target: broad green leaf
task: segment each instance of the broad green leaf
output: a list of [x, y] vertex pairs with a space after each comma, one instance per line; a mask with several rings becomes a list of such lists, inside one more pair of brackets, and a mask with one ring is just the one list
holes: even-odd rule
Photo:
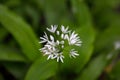
[[27, 61], [23, 55], [20, 55], [22, 54], [18, 51], [14, 49], [4, 46], [0, 46], [0, 61], [13, 61], [26, 62]]
[[[93, 28], [91, 27], [82, 27], [80, 28], [74, 31], [77, 31], [75, 32], [79, 34], [80, 38], [82, 41], [82, 46], [80, 47], [72, 47], [75, 48], [78, 52], [79, 54], [80, 55], [75, 58], [71, 58], [67, 57], [69, 58], [65, 57], [64, 62], [64, 64], [61, 64], [63, 68], [72, 69], [77, 72], [77, 73], [81, 71], [81, 70], [89, 60], [93, 52], [93, 44], [95, 36], [95, 33]], [[65, 54], [69, 54], [69, 52], [65, 52]], [[65, 55], [68, 56], [70, 55]]]
[[113, 67], [113, 69], [110, 74], [112, 79], [115, 80], [120, 80], [120, 61], [116, 62], [118, 63]]
[[58, 1], [54, 0], [49, 1], [51, 0], [45, 0], [44, 3], [44, 5], [42, 6], [45, 13], [45, 18], [48, 25], [56, 24], [60, 24], [59, 23], [63, 17], [66, 13], [66, 9], [65, 0]]
[[99, 28], [99, 31], [101, 28], [101, 32], [112, 24], [117, 23], [119, 23], [120, 19], [120, 17], [119, 13], [118, 13], [114, 11], [112, 10], [114, 9], [107, 9], [103, 10], [99, 12], [95, 15], [95, 21], [96, 19], [95, 23], [97, 28]]
[[40, 13], [36, 10], [38, 9], [33, 9], [35, 8], [29, 5], [26, 5], [25, 7], [25, 11], [26, 13], [25, 14], [31, 18], [31, 22], [33, 23], [31, 23], [35, 30], [38, 29], [39, 25], [39, 19], [41, 18], [40, 15]]
[[97, 39], [95, 43], [95, 47], [96, 49], [94, 50], [99, 51], [103, 49], [108, 48], [113, 45], [114, 45], [115, 41], [116, 41], [120, 40], [120, 33], [119, 29], [120, 31], [120, 26], [119, 28], [120, 24], [116, 23], [113, 25], [112, 25], [105, 30], [101, 33], [98, 35], [96, 39]]
[[23, 20], [18, 16], [14, 14], [10, 11], [4, 6], [0, 5], [0, 22], [13, 36], [19, 44], [23, 52], [28, 58], [28, 59], [32, 60], [36, 59], [37, 56], [39, 56], [39, 50], [38, 52], [39, 46], [38, 41], [34, 33], [29, 25]]
[[112, 9], [118, 6], [120, 2], [120, 0], [100, 0], [102, 1], [96, 0], [90, 0], [93, 6], [94, 6], [93, 9], [94, 10], [98, 13], [101, 11], [105, 10]]
[[95, 32], [93, 28], [91, 27], [81, 27], [80, 31], [79, 29], [78, 32], [80, 37], [82, 41], [82, 46], [79, 48], [77, 48], [79, 55], [80, 53], [79, 58], [77, 58], [75, 62], [76, 62], [77, 66], [77, 72], [79, 72], [85, 65], [89, 60], [90, 59], [93, 52], [94, 47], [93, 44], [93, 43], [95, 39]]
[[78, 76], [77, 80], [96, 80], [102, 72], [107, 63], [108, 59], [107, 60], [106, 54], [102, 54], [98, 56], [91, 61], [89, 63], [85, 69], [84, 71], [83, 69], [83, 71], [79, 77]]
[[[65, 64], [62, 64], [63, 69], [64, 68], [68, 68], [67, 69], [69, 68], [71, 71], [71, 69], [76, 72], [79, 73], [81, 70], [89, 60], [93, 52], [93, 44], [95, 37], [95, 32], [92, 26], [91, 16], [87, 6], [86, 5], [83, 1], [75, 0], [70, 1], [72, 2], [72, 6], [73, 10], [77, 23], [79, 26], [74, 27], [76, 28], [71, 27], [74, 29], [71, 29], [77, 31], [75, 32], [79, 34], [80, 38], [82, 41], [83, 42], [81, 47], [74, 47], [78, 52], [80, 55], [74, 59], [74, 58], [72, 59], [68, 59], [70, 58], [65, 59]], [[70, 52], [67, 52], [69, 51], [65, 52], [67, 54]]]
[[20, 5], [21, 4], [21, 0], [9, 0], [5, 2], [5, 5], [9, 7], [15, 7]]
[[104, 69], [105, 69], [106, 65], [108, 65], [110, 62], [111, 61], [114, 59], [116, 59], [114, 58], [118, 55], [118, 51], [117, 51], [113, 49], [110, 51], [104, 51], [100, 54], [92, 59], [89, 63], [83, 70], [77, 79], [78, 80], [95, 80], [100, 76]]
[[30, 68], [26, 76], [25, 80], [45, 80], [53, 76], [54, 75], [55, 75], [57, 68], [57, 62], [52, 61], [48, 60], [45, 59], [47, 58], [43, 56], [43, 59], [42, 57], [34, 62]]
[[72, 10], [77, 23], [78, 24], [81, 26], [87, 26], [85, 25], [90, 26], [92, 25], [92, 23], [91, 15], [88, 8], [88, 7], [85, 3], [84, 1], [80, 0], [71, 0], [72, 6]]
[[7, 35], [8, 34], [7, 30], [3, 29], [5, 28], [0, 27], [0, 42], [4, 40], [4, 39]]

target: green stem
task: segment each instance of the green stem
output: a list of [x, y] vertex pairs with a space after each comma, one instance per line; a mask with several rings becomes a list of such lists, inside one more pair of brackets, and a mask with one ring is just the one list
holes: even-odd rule
[[60, 76], [60, 74], [61, 70], [60, 72], [61, 68], [61, 64], [62, 63], [58, 62], [58, 66], [57, 75], [58, 79]]

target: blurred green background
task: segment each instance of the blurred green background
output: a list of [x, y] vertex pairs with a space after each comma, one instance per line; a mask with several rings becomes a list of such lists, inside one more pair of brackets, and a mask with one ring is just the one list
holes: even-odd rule
[[[0, 80], [120, 80], [120, 0], [0, 0]], [[78, 53], [79, 51], [80, 56], [74, 59], [65, 59], [63, 63], [58, 64], [55, 60], [46, 60], [46, 57], [43, 57], [42, 53], [38, 50], [43, 46], [39, 44], [39, 37], [42, 36], [46, 27], [50, 27], [50, 25], [61, 25], [68, 26], [72, 29], [78, 32], [83, 42], [82, 47], [78, 48]]]

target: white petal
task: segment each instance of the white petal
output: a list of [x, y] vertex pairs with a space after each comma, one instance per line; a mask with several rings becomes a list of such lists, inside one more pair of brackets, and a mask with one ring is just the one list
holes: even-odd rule
[[43, 33], [45, 34], [44, 36], [48, 41], [48, 37], [46, 33], [46, 32]]
[[41, 41], [38, 43], [45, 43], [47, 41]]
[[62, 48], [64, 48], [64, 45], [62, 45]]
[[51, 34], [50, 37], [51, 41], [54, 41], [54, 38]]
[[57, 35], [60, 35], [60, 33], [61, 32], [57, 31]]
[[51, 57], [51, 56], [50, 54], [47, 59], [48, 61]]
[[57, 57], [57, 62], [59, 62], [59, 57]]
[[60, 57], [61, 62], [64, 63], [62, 57]]
[[64, 39], [68, 39], [69, 40], [68, 34], [65, 34], [65, 35]]
[[76, 49], [73, 49], [71, 50], [69, 56], [70, 54], [70, 58], [71, 57], [77, 58], [75, 57], [80, 55], [76, 53], [78, 52], [74, 50]]
[[63, 30], [65, 29], [63, 25], [61, 25], [61, 31], [65, 31]]
[[61, 38], [64, 38], [64, 34], [61, 34]]
[[56, 42], [58, 46], [60, 44], [61, 43], [57, 40]]
[[48, 31], [54, 33], [56, 31], [57, 27], [55, 24], [54, 26], [52, 25], [51, 24], [51, 28], [47, 28]]

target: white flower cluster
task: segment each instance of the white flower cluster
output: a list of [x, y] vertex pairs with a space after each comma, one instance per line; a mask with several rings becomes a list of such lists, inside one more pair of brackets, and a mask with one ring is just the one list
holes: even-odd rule
[[[69, 27], [67, 27], [65, 28], [62, 24], [60, 28], [59, 29], [57, 25], [51, 25], [51, 28], [47, 28], [47, 32], [48, 31], [52, 34], [48, 35], [44, 32], [44, 36], [39, 38], [42, 40], [38, 43], [43, 43], [45, 44], [43, 48], [42, 48], [39, 50], [45, 54], [43, 55], [48, 55], [47, 61], [49, 59], [57, 59], [57, 62], [61, 61], [62, 62], [63, 62], [64, 54], [63, 56], [64, 47], [75, 45], [73, 46], [81, 46], [82, 40], [81, 42], [79, 35], [78, 37], [78, 33], [77, 35], [74, 30], [73, 33], [70, 29], [69, 31]], [[70, 57], [74, 57], [75, 58], [76, 56], [80, 56], [79, 55], [75, 49], [70, 49], [69, 51], [69, 55]]]

